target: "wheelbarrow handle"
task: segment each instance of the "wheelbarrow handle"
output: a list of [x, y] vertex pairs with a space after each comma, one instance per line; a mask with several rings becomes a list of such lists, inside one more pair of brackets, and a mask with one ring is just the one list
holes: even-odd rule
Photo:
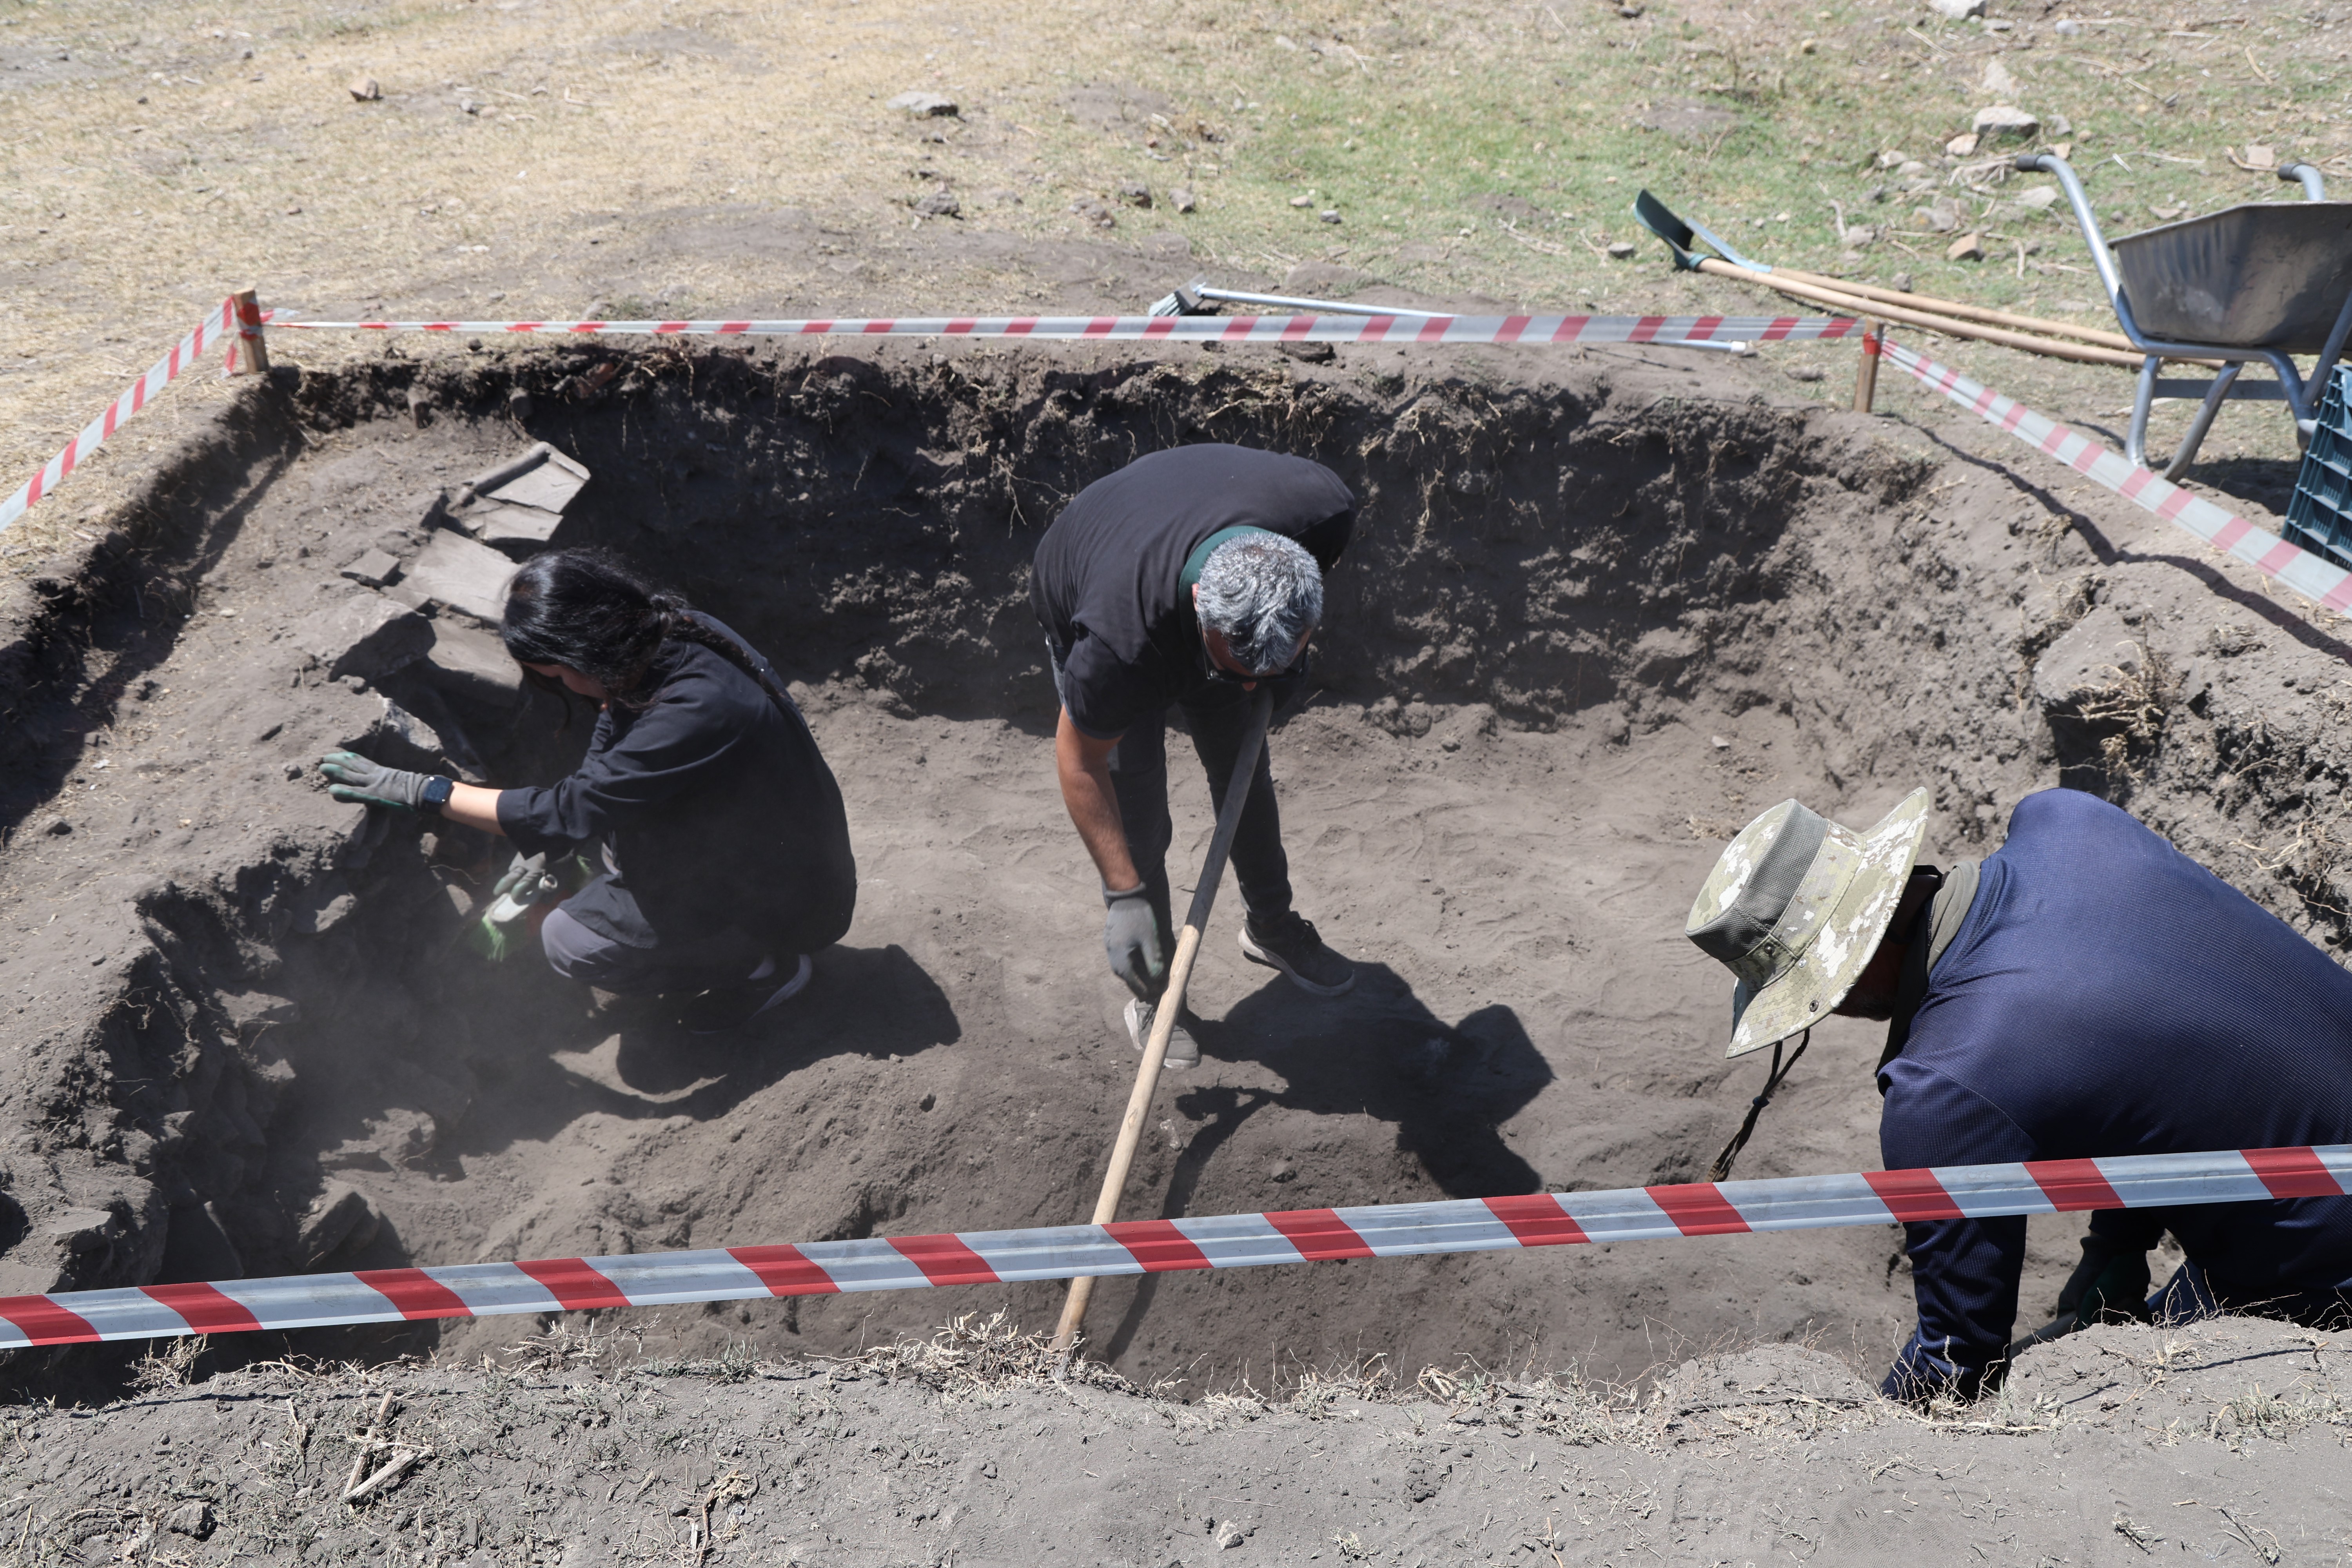
[[2306, 200], [2317, 202], [2327, 200], [2321, 171], [2310, 163], [2291, 160], [2275, 170], [2276, 175], [2282, 182], [2299, 183], [2303, 187]]
[[2053, 153], [2026, 152], [2015, 155], [2013, 167], [2022, 173], [2046, 173], [2055, 176], [2081, 227], [2097, 275], [2128, 334], [2135, 329], [2125, 320], [2120, 279], [2088, 197], [2074, 170], [2065, 159]]

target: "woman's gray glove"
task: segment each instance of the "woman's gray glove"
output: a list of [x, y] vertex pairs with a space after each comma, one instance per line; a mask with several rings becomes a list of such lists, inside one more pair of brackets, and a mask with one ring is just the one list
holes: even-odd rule
[[349, 751], [337, 750], [326, 753], [318, 767], [331, 781], [330, 795], [340, 802], [391, 806], [414, 812], [420, 809], [425, 786], [437, 775], [388, 768]]
[[1147, 1001], [1156, 1000], [1163, 988], [1166, 963], [1158, 923], [1146, 887], [1140, 886], [1129, 891], [1104, 891], [1107, 909], [1104, 944], [1111, 968], [1137, 996]]

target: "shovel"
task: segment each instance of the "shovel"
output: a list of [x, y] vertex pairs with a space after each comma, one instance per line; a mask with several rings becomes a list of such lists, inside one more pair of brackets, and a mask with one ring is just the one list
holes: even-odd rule
[[[2122, 334], [1858, 283], [1790, 268], [1776, 268], [1743, 256], [1713, 232], [1674, 213], [1645, 189], [1638, 194], [1633, 209], [1637, 221], [1668, 246], [1677, 270], [1702, 271], [1759, 284], [1810, 302], [1921, 327], [1953, 336], [1986, 341], [2059, 358], [2137, 368], [2145, 359]], [[1710, 256], [1697, 251], [1701, 242], [1717, 254]]]
[[[1194, 894], [1177, 940], [1165, 991], [1155, 1006], [1152, 1024], [1091, 1222], [1099, 1226], [1115, 1219], [1205, 928], [1245, 803], [1271, 717], [1273, 690], [1261, 683]], [[1073, 1278], [1052, 1346], [1066, 1361], [1077, 1338], [1090, 1300], [1093, 1276]]]

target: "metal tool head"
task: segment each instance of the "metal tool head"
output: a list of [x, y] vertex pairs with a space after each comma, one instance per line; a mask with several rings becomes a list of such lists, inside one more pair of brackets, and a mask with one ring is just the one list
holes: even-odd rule
[[1199, 291], [1206, 286], [1205, 279], [1196, 279], [1191, 285], [1180, 287], [1150, 306], [1147, 313], [1152, 317], [1168, 317], [1219, 314], [1220, 307], [1214, 302], [1202, 300]]
[[1750, 270], [1768, 273], [1773, 269], [1767, 264], [1743, 256], [1727, 242], [1704, 226], [1679, 217], [1644, 188], [1637, 194], [1633, 211], [1638, 222], [1670, 247], [1677, 269], [1695, 270], [1703, 258], [1696, 253], [1696, 247], [1702, 240], [1719, 258]]

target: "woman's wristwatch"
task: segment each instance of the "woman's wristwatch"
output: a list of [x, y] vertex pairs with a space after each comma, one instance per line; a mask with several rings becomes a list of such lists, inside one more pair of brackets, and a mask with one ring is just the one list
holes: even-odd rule
[[454, 793], [455, 781], [446, 776], [435, 776], [426, 781], [419, 798], [419, 807], [440, 815]]

